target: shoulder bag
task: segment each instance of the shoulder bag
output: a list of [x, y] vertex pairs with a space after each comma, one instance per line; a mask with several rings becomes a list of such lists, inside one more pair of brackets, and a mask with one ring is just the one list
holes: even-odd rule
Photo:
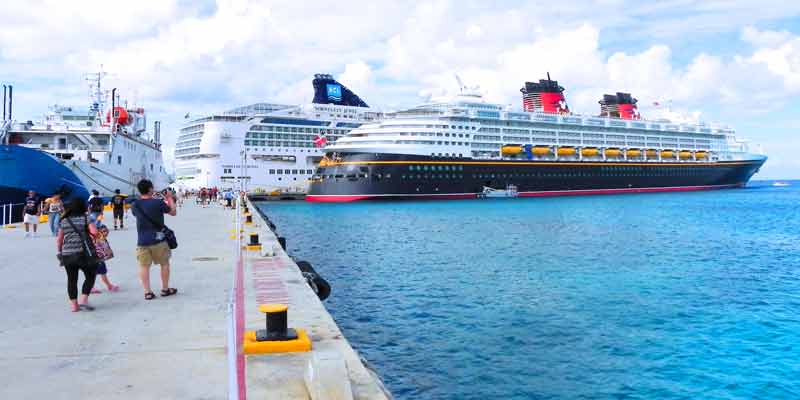
[[83, 250], [83, 260], [85, 264], [89, 267], [95, 267], [99, 264], [100, 260], [97, 255], [97, 252], [95, 247], [89, 238], [90, 236], [88, 228], [88, 221], [89, 220], [85, 219], [85, 232], [83, 233], [77, 230], [75, 226], [69, 216], [66, 219], [68, 223], [81, 239]]
[[165, 225], [158, 223], [151, 218], [144, 210], [137, 201], [134, 205], [142, 216], [144, 217], [162, 233], [170, 249], [176, 249], [178, 246], [177, 239], [174, 232]]

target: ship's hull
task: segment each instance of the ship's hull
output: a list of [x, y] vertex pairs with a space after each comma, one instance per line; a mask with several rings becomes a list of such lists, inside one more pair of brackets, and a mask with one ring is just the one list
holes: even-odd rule
[[41, 196], [49, 196], [57, 192], [65, 193], [67, 200], [76, 196], [86, 198], [90, 195], [81, 181], [74, 173], [55, 158], [45, 152], [14, 145], [0, 145], [0, 204], [16, 204], [24, 202], [29, 190], [33, 190]]
[[[143, 169], [138, 172], [127, 171], [131, 167], [74, 160], [65, 161], [57, 159], [46, 152], [15, 145], [0, 145], [0, 205], [23, 203], [29, 190], [33, 190], [40, 196], [46, 197], [56, 193], [62, 193], [67, 201], [75, 197], [88, 198], [90, 190], [98, 190], [102, 197], [110, 197], [115, 189], [120, 189], [122, 193], [135, 194], [135, 185], [139, 178], [150, 178], [158, 188], [166, 187], [169, 183], [168, 175], [164, 174], [149, 174]], [[15, 218], [20, 217], [14, 212]]]
[[516, 186], [519, 197], [637, 193], [720, 189], [744, 186], [767, 159], [760, 157], [739, 161], [698, 162], [525, 161], [476, 160], [463, 158], [440, 158], [391, 154], [348, 154], [333, 164], [319, 168], [310, 185], [306, 200], [320, 202], [336, 202], [383, 199], [467, 199], [479, 197], [485, 187], [502, 190], [511, 185]]

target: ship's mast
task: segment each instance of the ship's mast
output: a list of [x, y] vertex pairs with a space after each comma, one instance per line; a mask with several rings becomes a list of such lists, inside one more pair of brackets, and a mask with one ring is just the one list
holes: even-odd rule
[[85, 77], [89, 87], [89, 96], [91, 103], [90, 109], [94, 112], [98, 119], [102, 119], [102, 112], [105, 108], [105, 99], [108, 93], [102, 89], [102, 80], [109, 74], [103, 70], [102, 63], [98, 72], [91, 73], [87, 73]]

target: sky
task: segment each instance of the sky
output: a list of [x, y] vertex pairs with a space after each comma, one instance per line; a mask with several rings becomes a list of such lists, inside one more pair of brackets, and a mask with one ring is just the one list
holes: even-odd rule
[[386, 111], [412, 106], [434, 95], [457, 91], [456, 74], [469, 86], [478, 86], [487, 99], [521, 108], [520, 87], [549, 73], [563, 86], [571, 110], [586, 114], [599, 113], [598, 101], [604, 93], [630, 92], [638, 99], [643, 118], [661, 116], [665, 110], [652, 103], [671, 104], [673, 113], [701, 121], [726, 123], [770, 157], [757, 178], [770, 179], [800, 178], [800, 17], [800, 1], [689, 0], [631, 1], [626, 0], [518, 1], [374, 1], [180, 0], [140, 0], [134, 3], [105, 0], [9, 0], [0, 16], [0, 83], [14, 85], [14, 113], [17, 120], [39, 119], [51, 104], [89, 105], [85, 74], [102, 69], [110, 73], [105, 87], [116, 87], [123, 98], [148, 110], [149, 123], [160, 119], [166, 157], [170, 163], [175, 140], [185, 115], [197, 116], [255, 102], [306, 103], [314, 97], [311, 82], [315, 73], [331, 73], [373, 107]]

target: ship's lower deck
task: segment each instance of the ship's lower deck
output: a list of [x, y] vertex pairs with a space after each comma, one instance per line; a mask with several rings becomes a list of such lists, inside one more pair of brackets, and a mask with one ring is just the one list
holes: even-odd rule
[[515, 185], [520, 197], [539, 196], [659, 192], [729, 188], [744, 186], [764, 162], [764, 158], [739, 161], [699, 162], [681, 162], [545, 161], [483, 160], [383, 154], [348, 154], [325, 166], [319, 167], [310, 184], [307, 201], [347, 201], [371, 199], [439, 198], [475, 198], [486, 188], [505, 189], [511, 185]]

